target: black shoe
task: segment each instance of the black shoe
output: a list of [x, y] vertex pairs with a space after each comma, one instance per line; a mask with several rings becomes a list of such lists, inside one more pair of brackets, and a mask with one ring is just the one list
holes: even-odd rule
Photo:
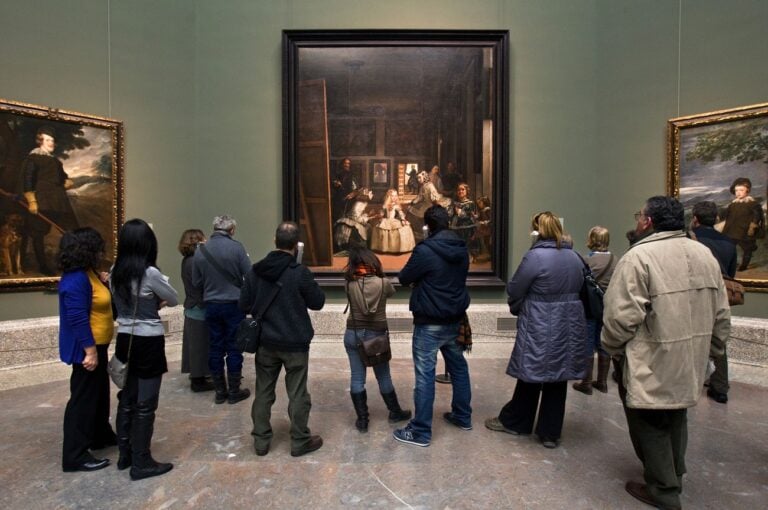
[[229, 404], [235, 404], [250, 397], [250, 389], [240, 389], [242, 378], [241, 373], [232, 372], [228, 374], [228, 383], [229, 387], [227, 400]]
[[129, 474], [132, 481], [163, 475], [173, 469], [173, 463], [159, 463], [150, 458], [151, 462], [145, 463], [140, 467], [135, 465], [131, 467]]
[[676, 510], [682, 507], [671, 507], [662, 505], [655, 501], [648, 491], [647, 487], [648, 486], [639, 482], [629, 481], [625, 485], [625, 490], [631, 495], [642, 502], [662, 510]]
[[257, 456], [265, 456], [269, 453], [270, 449], [270, 445], [269, 444], [264, 448], [257, 448], [254, 444], [254, 449]]
[[710, 386], [707, 390], [707, 396], [714, 400], [718, 403], [725, 404], [728, 402], [728, 398], [727, 394], [718, 392], [713, 389]]
[[310, 441], [303, 447], [298, 450], [291, 451], [291, 456], [298, 457], [315, 451], [321, 448], [323, 444], [322, 438], [318, 435], [310, 436]]
[[96, 471], [107, 467], [110, 463], [110, 459], [100, 459], [92, 458], [94, 459], [83, 462], [78, 465], [65, 467], [63, 469], [64, 472], [92, 471]]
[[206, 377], [196, 377], [191, 379], [190, 388], [192, 392], [205, 392], [214, 390], [215, 388], [213, 381]]
[[545, 448], [552, 449], [557, 448], [558, 444], [558, 440], [553, 438], [545, 437], [541, 437], [540, 439], [542, 444]]
[[472, 430], [472, 426], [471, 422], [467, 425], [463, 424], [454, 416], [452, 412], [447, 412], [443, 414], [444, 420], [449, 423], [463, 430], [468, 431]]

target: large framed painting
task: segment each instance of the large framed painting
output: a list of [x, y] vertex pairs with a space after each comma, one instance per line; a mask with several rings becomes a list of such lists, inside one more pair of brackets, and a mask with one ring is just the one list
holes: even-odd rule
[[62, 233], [72, 229], [89, 226], [100, 232], [106, 244], [103, 268], [107, 269], [114, 260], [118, 227], [123, 222], [123, 192], [124, 138], [122, 122], [107, 118], [0, 99], [0, 291], [11, 291], [54, 288], [60, 274], [57, 268], [56, 256]]
[[718, 222], [715, 227], [734, 242], [737, 250], [737, 278], [748, 290], [768, 292], [768, 240], [766, 236], [766, 207], [768, 200], [768, 103], [672, 119], [668, 121], [668, 194], [679, 198], [685, 208], [688, 220], [693, 205], [701, 201], [713, 201], [718, 207]]
[[509, 44], [507, 31], [411, 30], [288, 30], [283, 32], [284, 217], [299, 222], [305, 247], [304, 259], [323, 285], [340, 285], [350, 246], [365, 245], [377, 253], [387, 274], [394, 276], [405, 265], [416, 243], [423, 239], [423, 214], [428, 207], [437, 203], [450, 211], [452, 228], [466, 241], [470, 260], [469, 285], [503, 285], [506, 277], [508, 206], [508, 154]]

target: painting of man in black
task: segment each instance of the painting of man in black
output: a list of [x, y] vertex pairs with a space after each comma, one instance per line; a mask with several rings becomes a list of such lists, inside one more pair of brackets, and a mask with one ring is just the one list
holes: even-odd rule
[[[48, 275], [55, 274], [46, 260], [44, 239], [51, 229], [51, 222], [66, 232], [78, 228], [78, 222], [66, 192], [73, 184], [64, 170], [61, 161], [54, 155], [55, 143], [55, 133], [51, 127], [44, 126], [37, 130], [36, 139], [37, 147], [30, 152], [22, 163], [23, 189], [30, 215], [27, 219], [27, 233], [31, 238], [39, 272]], [[47, 218], [50, 222], [44, 220], [41, 216]]]

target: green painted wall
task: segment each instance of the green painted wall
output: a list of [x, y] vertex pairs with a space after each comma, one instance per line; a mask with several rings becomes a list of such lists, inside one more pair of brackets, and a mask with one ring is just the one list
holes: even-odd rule
[[[199, 198], [198, 171], [194, 156], [195, 138], [194, 119], [195, 15], [193, 6], [185, 0], [135, 0], [125, 1], [85, 0], [61, 2], [54, 0], [3, 0], [0, 4], [0, 32], [4, 35], [0, 48], [0, 98], [115, 118], [124, 121], [126, 136], [126, 218], [141, 217], [153, 224], [160, 243], [159, 264], [178, 284], [180, 259], [175, 247], [181, 232], [195, 216]], [[57, 315], [58, 310], [57, 296], [36, 292], [0, 293], [0, 320]]]
[[[141, 216], [154, 224], [160, 240], [160, 265], [179, 284], [176, 241], [183, 228], [200, 227], [207, 231], [213, 216], [227, 211], [239, 220], [238, 236], [256, 260], [271, 248], [274, 227], [281, 218], [281, 78], [280, 41], [282, 29], [325, 28], [434, 28], [509, 29], [511, 44], [510, 156], [510, 268], [514, 269], [528, 246], [528, 220], [534, 212], [550, 208], [563, 217], [579, 248], [589, 226], [603, 222], [614, 232], [614, 247], [624, 249], [622, 233], [633, 226], [632, 214], [647, 196], [665, 192], [665, 123], [667, 118], [768, 100], [768, 69], [762, 63], [768, 44], [762, 21], [768, 18], [768, 3], [759, 0], [717, 1], [552, 0], [398, 1], [346, 0], [229, 1], [141, 0], [6, 0], [0, 4], [0, 32], [8, 42], [0, 47], [0, 97], [124, 119], [127, 151], [127, 217]], [[0, 320], [55, 315], [56, 297], [33, 293], [0, 294]], [[768, 296], [750, 294], [740, 315], [764, 316]], [[474, 302], [501, 302], [505, 293], [472, 289]], [[28, 30], [29, 19], [35, 19], [35, 31]], [[678, 55], [680, 64], [678, 101]]]
[[[600, 178], [596, 182], [600, 198], [594, 210], [595, 222], [603, 222], [614, 235], [614, 248], [627, 246], [623, 233], [634, 226], [633, 215], [649, 196], [666, 193], [666, 119], [768, 101], [768, 67], [762, 64], [768, 51], [765, 23], [768, 18], [768, 3], [761, 0], [737, 0], [726, 2], [714, 0], [698, 0], [642, 2], [623, 0], [600, 2], [598, 12], [597, 49], [598, 71], [594, 81], [597, 91], [597, 158]], [[745, 305], [734, 309], [735, 315], [768, 317], [768, 294], [749, 293]]]

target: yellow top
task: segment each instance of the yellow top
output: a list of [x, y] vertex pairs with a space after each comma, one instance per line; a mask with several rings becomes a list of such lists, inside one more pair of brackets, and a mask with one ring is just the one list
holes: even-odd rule
[[87, 271], [93, 294], [90, 316], [90, 325], [96, 345], [102, 345], [109, 344], [113, 338], [114, 330], [114, 326], [111, 302], [111, 295], [109, 290], [99, 279], [97, 275], [92, 271]]

